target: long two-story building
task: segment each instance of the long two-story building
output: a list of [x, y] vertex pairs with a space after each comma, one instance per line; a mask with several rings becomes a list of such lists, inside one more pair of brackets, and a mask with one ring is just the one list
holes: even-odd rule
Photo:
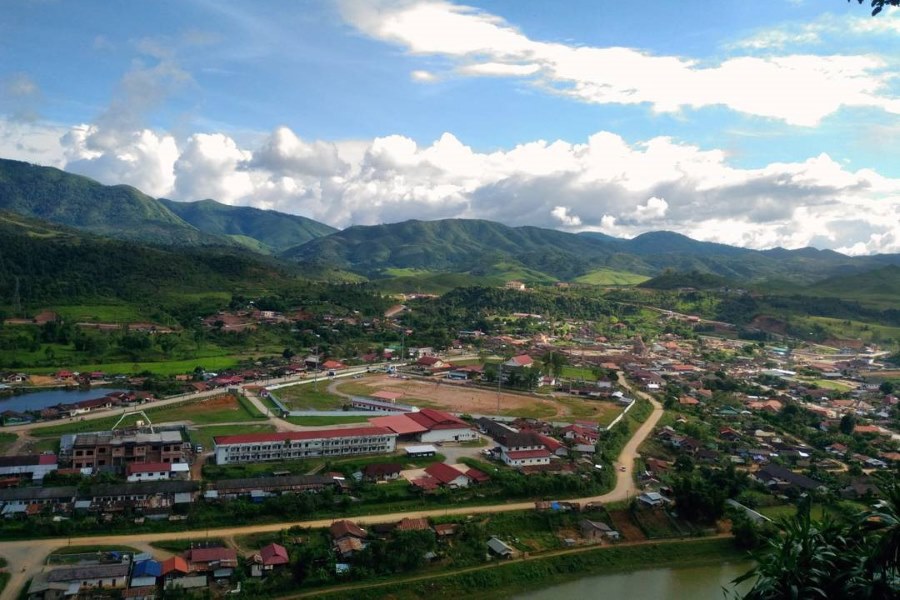
[[397, 434], [386, 427], [367, 427], [339, 428], [292, 432], [261, 433], [214, 437], [215, 460], [217, 464], [224, 464], [314, 458], [319, 457], [390, 453], [395, 451]]

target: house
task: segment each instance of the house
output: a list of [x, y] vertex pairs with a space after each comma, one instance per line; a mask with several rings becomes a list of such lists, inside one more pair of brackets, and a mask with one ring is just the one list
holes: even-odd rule
[[526, 354], [522, 354], [513, 357], [507, 361], [503, 363], [503, 367], [516, 368], [530, 368], [535, 364], [532, 358]]
[[260, 559], [259, 562], [262, 566], [263, 570], [272, 570], [276, 567], [289, 564], [289, 556], [286, 548], [276, 543], [272, 543], [261, 548], [258, 554]]
[[389, 481], [399, 478], [402, 470], [402, 465], [395, 463], [373, 463], [365, 466], [363, 470], [363, 476], [368, 481]]
[[231, 569], [237, 567], [237, 554], [235, 550], [230, 548], [216, 547], [211, 548], [192, 548], [183, 555], [188, 564], [191, 572], [198, 573], [206, 573], [213, 572], [223, 569]]
[[135, 562], [132, 571], [129, 587], [134, 588], [138, 587], [155, 586], [157, 582], [158, 578], [162, 576], [162, 564], [154, 560], [142, 560]]
[[0, 457], [0, 478], [25, 476], [29, 476], [33, 481], [41, 481], [44, 476], [58, 469], [58, 462], [55, 454], [28, 455], [24, 455]]
[[416, 365], [425, 369], [433, 370], [445, 368], [450, 365], [439, 358], [435, 356], [422, 356], [416, 361]]
[[796, 473], [784, 467], [777, 465], [769, 464], [758, 471], [754, 476], [759, 481], [770, 488], [789, 489], [796, 489], [802, 491], [810, 491], [817, 490], [823, 487], [823, 484], [804, 475]]
[[340, 520], [333, 522], [329, 529], [330, 534], [333, 540], [336, 541], [348, 538], [354, 538], [362, 540], [367, 538], [367, 531], [351, 521], [347, 520]]
[[347, 558], [364, 549], [366, 545], [365, 540], [367, 536], [367, 532], [350, 521], [342, 520], [332, 524], [330, 531], [335, 549], [341, 557]]
[[495, 536], [492, 536], [487, 543], [488, 550], [492, 553], [502, 558], [511, 558], [515, 553], [514, 549]]
[[657, 492], [644, 492], [638, 496], [638, 500], [644, 504], [651, 507], [657, 507], [662, 506], [668, 503], [668, 499]]
[[427, 518], [404, 518], [396, 525], [396, 530], [401, 531], [425, 531], [430, 529]]
[[477, 434], [469, 424], [461, 419], [445, 412], [423, 407], [420, 411], [401, 415], [427, 430], [417, 435], [419, 441], [424, 443], [445, 442], [457, 442], [474, 440], [478, 438]]
[[614, 540], [619, 540], [619, 533], [603, 522], [594, 521], [587, 519], [583, 519], [580, 523], [580, 527], [582, 535], [585, 539], [592, 541], [598, 541], [604, 538]]
[[190, 573], [190, 569], [186, 560], [180, 556], [173, 556], [161, 562], [161, 575], [167, 583], [175, 579], [186, 576]]
[[425, 468], [425, 473], [435, 479], [443, 485], [452, 488], [468, 487], [470, 480], [468, 476], [451, 466], [445, 463], [433, 463]]
[[[69, 586], [77, 583], [82, 591], [88, 588], [124, 588], [127, 584], [127, 579], [131, 565], [127, 561], [113, 564], [92, 564], [57, 568], [42, 573], [35, 577], [35, 581], [41, 579], [48, 584], [65, 584]], [[29, 589], [29, 598], [33, 590]]]
[[126, 465], [126, 478], [128, 482], [155, 481], [174, 479], [186, 479], [190, 477], [190, 466], [186, 463], [130, 463]]

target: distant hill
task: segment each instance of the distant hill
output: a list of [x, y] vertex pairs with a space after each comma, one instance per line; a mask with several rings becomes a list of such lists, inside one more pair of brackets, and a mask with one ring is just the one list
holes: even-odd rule
[[161, 203], [180, 218], [205, 233], [226, 236], [255, 250], [274, 254], [317, 238], [337, 232], [335, 228], [305, 217], [249, 207], [225, 205], [210, 199], [193, 202], [178, 202], [161, 198]]
[[735, 284], [724, 278], [716, 275], [694, 271], [686, 273], [667, 270], [660, 275], [638, 284], [637, 287], [664, 290], [670, 290], [683, 288], [706, 289], [714, 289], [732, 286]]
[[885, 255], [874, 257], [849, 257], [835, 252], [810, 249], [759, 251], [699, 241], [671, 232], [652, 232], [627, 240], [594, 233], [573, 234], [534, 227], [510, 227], [490, 221], [450, 219], [437, 221], [412, 221], [372, 226], [355, 226], [287, 250], [280, 256], [290, 260], [335, 267], [375, 277], [390, 276], [395, 269], [467, 273], [476, 277], [514, 271], [519, 268], [525, 271], [524, 280], [538, 282], [549, 279], [590, 281], [590, 273], [604, 270], [630, 274], [633, 280], [657, 275], [665, 271], [707, 274], [739, 282], [779, 279], [803, 285], [835, 275], [861, 272], [887, 264], [900, 264], [900, 255]]
[[211, 291], [225, 292], [268, 289], [273, 285], [292, 281], [295, 275], [269, 259], [238, 248], [214, 247], [194, 247], [170, 249], [128, 241], [105, 238], [8, 212], [0, 212], [0, 306], [14, 307], [14, 297], [17, 287], [21, 305], [28, 306], [112, 299], [158, 306], [170, 298]]
[[105, 186], [91, 179], [49, 167], [42, 167], [23, 162], [0, 159], [0, 209], [112, 237], [183, 246], [199, 245], [232, 244], [226, 240], [200, 231], [177, 216], [157, 200], [132, 187], [123, 185]]
[[512, 228], [495, 222], [479, 220], [448, 219], [437, 221], [412, 220], [399, 223], [371, 226], [355, 226], [285, 251], [281, 257], [302, 262], [323, 263], [373, 276], [384, 275], [390, 269], [420, 269], [430, 271], [470, 272], [474, 275], [488, 275], [498, 263], [505, 263], [505, 267], [516, 265], [545, 274], [544, 278], [572, 277], [588, 270], [592, 258], [602, 254], [607, 243], [554, 230], [531, 227]]
[[807, 295], [834, 296], [849, 299], [865, 299], [871, 301], [879, 301], [896, 308], [900, 303], [900, 265], [890, 265], [869, 271], [833, 277], [820, 281], [804, 289], [803, 293]]

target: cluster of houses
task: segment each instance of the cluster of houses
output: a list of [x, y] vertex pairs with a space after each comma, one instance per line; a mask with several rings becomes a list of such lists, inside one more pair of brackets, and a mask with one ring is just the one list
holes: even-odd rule
[[270, 543], [247, 557], [242, 557], [232, 548], [202, 545], [159, 561], [148, 553], [107, 552], [75, 556], [79, 560], [56, 566], [48, 566], [33, 578], [26, 592], [28, 600], [53, 600], [78, 597], [101, 593], [114, 593], [118, 597], [133, 600], [153, 600], [164, 597], [167, 591], [205, 591], [215, 587], [225, 593], [240, 593], [240, 584], [233, 588], [230, 582], [237, 569], [245, 566], [250, 577], [262, 577], [289, 564], [290, 558], [286, 547], [276, 543]]
[[0, 413], [3, 425], [13, 425], [33, 422], [37, 418], [45, 420], [79, 417], [97, 411], [138, 406], [156, 400], [155, 396], [150, 392], [138, 391], [119, 391], [109, 393], [101, 397], [69, 403], [62, 403], [35, 411], [22, 412], [7, 410]]

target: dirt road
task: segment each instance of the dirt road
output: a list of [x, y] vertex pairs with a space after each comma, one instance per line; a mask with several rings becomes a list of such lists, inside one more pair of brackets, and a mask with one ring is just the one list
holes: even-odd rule
[[[17, 597], [20, 590], [27, 580], [40, 570], [47, 555], [57, 548], [69, 545], [119, 544], [144, 548], [146, 544], [157, 541], [177, 539], [196, 539], [205, 535], [223, 538], [262, 532], [272, 532], [294, 526], [313, 528], [322, 528], [330, 526], [334, 519], [320, 519], [310, 521], [288, 522], [204, 530], [178, 531], [163, 533], [142, 533], [118, 536], [100, 535], [84, 537], [48, 539], [8, 542], [0, 543], [0, 554], [8, 560], [11, 579], [2, 594], [0, 600], [11, 600]], [[650, 396], [640, 391], [632, 390], [620, 372], [619, 377], [620, 384], [634, 394], [647, 399], [652, 403], [654, 410], [645, 422], [640, 426], [619, 455], [618, 463], [625, 466], [625, 470], [616, 472], [616, 484], [613, 490], [603, 495], [573, 500], [580, 503], [597, 502], [606, 503], [623, 501], [638, 494], [633, 477], [634, 461], [641, 443], [650, 435], [663, 413], [663, 406]], [[480, 514], [527, 510], [534, 508], [534, 501], [527, 501], [487, 506], [437, 509], [356, 517], [354, 521], [365, 524], [393, 522], [406, 518]]]

